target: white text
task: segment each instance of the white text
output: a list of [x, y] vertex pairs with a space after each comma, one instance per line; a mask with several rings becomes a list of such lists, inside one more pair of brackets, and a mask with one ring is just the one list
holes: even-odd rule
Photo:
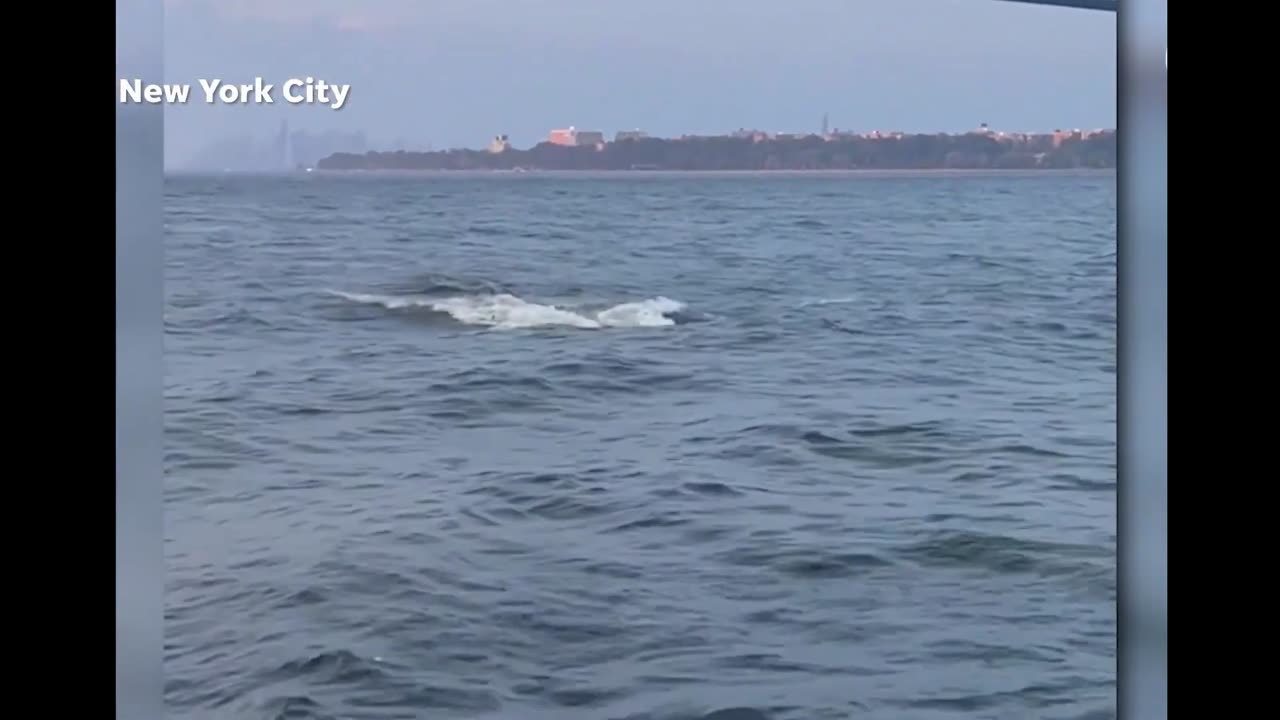
[[[257, 76], [252, 83], [230, 83], [218, 78], [198, 80], [202, 99], [208, 104], [245, 105], [270, 105], [276, 102], [276, 86]], [[349, 84], [337, 84], [310, 77], [289, 79], [280, 86], [281, 98], [290, 104], [324, 105], [335, 111], [345, 106], [351, 89]], [[122, 80], [119, 87], [119, 102], [123, 104], [185, 104], [190, 101], [192, 88], [191, 84], [144, 84], [140, 79]]]

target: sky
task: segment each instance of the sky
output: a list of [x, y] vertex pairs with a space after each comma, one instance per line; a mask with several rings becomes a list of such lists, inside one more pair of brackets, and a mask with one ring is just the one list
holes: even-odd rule
[[[654, 135], [711, 134], [747, 128], [781, 132], [819, 131], [826, 112], [831, 128], [959, 133], [985, 123], [996, 130], [1022, 131], [1116, 126], [1116, 15], [1109, 13], [981, 0], [323, 0], [165, 0], [165, 83], [192, 83], [194, 102], [166, 107], [166, 165], [178, 167], [216, 139], [249, 133], [267, 138], [286, 118], [293, 129], [364, 131], [376, 149], [392, 149], [398, 139], [418, 146], [483, 148], [496, 134], [507, 134], [516, 147], [531, 147], [553, 128], [599, 129], [610, 136], [619, 129], [642, 129]], [[199, 78], [250, 84], [258, 75], [277, 86], [292, 77], [310, 77], [352, 86], [344, 108], [336, 111], [320, 105], [208, 106], [199, 100]]]

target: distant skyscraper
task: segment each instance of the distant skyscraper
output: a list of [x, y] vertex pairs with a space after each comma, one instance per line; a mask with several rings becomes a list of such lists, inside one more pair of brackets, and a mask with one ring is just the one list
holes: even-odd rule
[[281, 166], [282, 170], [289, 171], [294, 169], [293, 152], [293, 139], [289, 129], [288, 121], [285, 118], [282, 122], [277, 144]]
[[829, 133], [828, 114], [824, 112], [822, 123], [822, 135], [826, 137]]

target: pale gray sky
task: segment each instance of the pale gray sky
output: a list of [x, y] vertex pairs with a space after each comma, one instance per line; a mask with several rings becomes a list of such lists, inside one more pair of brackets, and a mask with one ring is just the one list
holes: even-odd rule
[[200, 77], [247, 83], [259, 74], [277, 85], [297, 75], [353, 86], [342, 110], [280, 104], [269, 107], [170, 106], [165, 114], [167, 163], [178, 165], [216, 138], [247, 132], [267, 136], [287, 117], [293, 128], [364, 130], [377, 146], [401, 138], [438, 147], [483, 147], [494, 134], [507, 133], [518, 147], [533, 145], [552, 127], [574, 126], [607, 131], [638, 127], [659, 135], [724, 132], [743, 126], [778, 131], [818, 130], [825, 111], [833, 128], [960, 132], [985, 121], [998, 130], [1051, 130], [1057, 127], [1114, 127], [1116, 123], [1116, 14], [1021, 5], [991, 0], [309, 0], [165, 0], [166, 83], [196, 83]]

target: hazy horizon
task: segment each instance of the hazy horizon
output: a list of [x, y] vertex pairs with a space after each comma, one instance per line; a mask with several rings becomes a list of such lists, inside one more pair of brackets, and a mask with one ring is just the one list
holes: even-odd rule
[[981, 0], [797, 0], [788, 4], [748, 0], [732, 5], [686, 6], [671, 0], [604, 6], [579, 0], [217, 0], [165, 0], [166, 83], [191, 83], [214, 77], [239, 84], [260, 76], [275, 84], [299, 75], [352, 86], [344, 108], [336, 112], [321, 106], [219, 107], [196, 103], [166, 107], [166, 166], [184, 168], [205, 149], [234, 137], [269, 138], [286, 118], [295, 130], [363, 132], [372, 147], [482, 147], [496, 134], [507, 134], [516, 147], [533, 146], [552, 128], [573, 126], [607, 132], [637, 128], [659, 136], [724, 133], [740, 127], [780, 132], [818, 131], [826, 114], [832, 129], [958, 132], [986, 123], [995, 130], [1046, 131], [1056, 128], [1113, 128], [1116, 124], [1116, 19], [1115, 14]]

